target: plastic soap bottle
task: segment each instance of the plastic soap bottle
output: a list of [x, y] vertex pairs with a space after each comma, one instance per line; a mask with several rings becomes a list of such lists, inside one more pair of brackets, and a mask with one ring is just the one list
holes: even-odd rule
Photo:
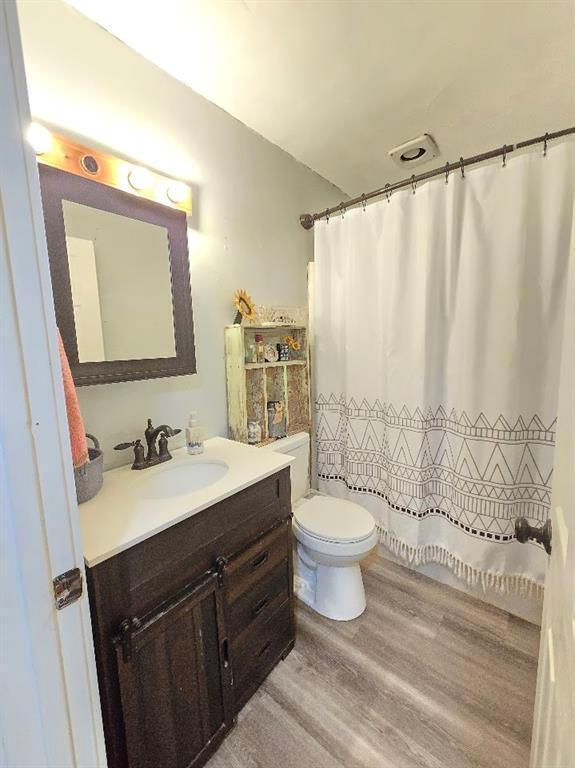
[[188, 454], [195, 455], [203, 453], [204, 449], [204, 436], [203, 429], [198, 425], [197, 412], [193, 411], [190, 415], [188, 425], [186, 429], [186, 442]]

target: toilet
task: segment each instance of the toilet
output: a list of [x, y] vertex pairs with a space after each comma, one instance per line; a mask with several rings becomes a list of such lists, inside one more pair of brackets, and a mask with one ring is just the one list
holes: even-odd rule
[[276, 441], [265, 448], [294, 456], [296, 461], [291, 465], [291, 485], [294, 535], [297, 541], [297, 554], [295, 560], [295, 590], [298, 598], [322, 615], [331, 619], [342, 621], [351, 620], [361, 615], [367, 606], [359, 562], [377, 545], [378, 537], [374, 519], [366, 509], [356, 503], [309, 491], [309, 461], [310, 439], [308, 434], [302, 432]]

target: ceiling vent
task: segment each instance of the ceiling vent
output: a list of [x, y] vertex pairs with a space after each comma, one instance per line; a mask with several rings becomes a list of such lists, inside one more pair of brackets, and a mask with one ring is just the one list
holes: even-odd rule
[[413, 167], [425, 163], [434, 158], [438, 157], [440, 153], [437, 145], [433, 138], [430, 134], [424, 134], [416, 138], [406, 142], [390, 150], [388, 154], [397, 165], [405, 167]]

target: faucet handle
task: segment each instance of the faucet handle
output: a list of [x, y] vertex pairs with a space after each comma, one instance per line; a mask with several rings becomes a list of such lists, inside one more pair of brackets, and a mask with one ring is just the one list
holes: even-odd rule
[[134, 461], [132, 465], [132, 469], [141, 469], [145, 467], [144, 454], [144, 449], [141, 443], [141, 439], [134, 440], [136, 441], [120, 443], [114, 446], [114, 450], [124, 450], [133, 447], [134, 449]]
[[136, 441], [120, 443], [114, 446], [114, 450], [123, 450], [127, 449], [131, 447], [135, 447], [139, 442], [140, 444], [140, 440], [136, 440]]

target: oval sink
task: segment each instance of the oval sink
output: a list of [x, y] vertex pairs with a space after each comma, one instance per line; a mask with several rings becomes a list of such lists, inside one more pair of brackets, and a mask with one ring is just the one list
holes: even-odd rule
[[224, 477], [229, 468], [224, 462], [202, 461], [194, 461], [193, 463], [168, 466], [147, 477], [143, 478], [143, 484], [139, 486], [139, 491], [145, 498], [158, 499], [174, 497], [188, 494], [212, 484]]

